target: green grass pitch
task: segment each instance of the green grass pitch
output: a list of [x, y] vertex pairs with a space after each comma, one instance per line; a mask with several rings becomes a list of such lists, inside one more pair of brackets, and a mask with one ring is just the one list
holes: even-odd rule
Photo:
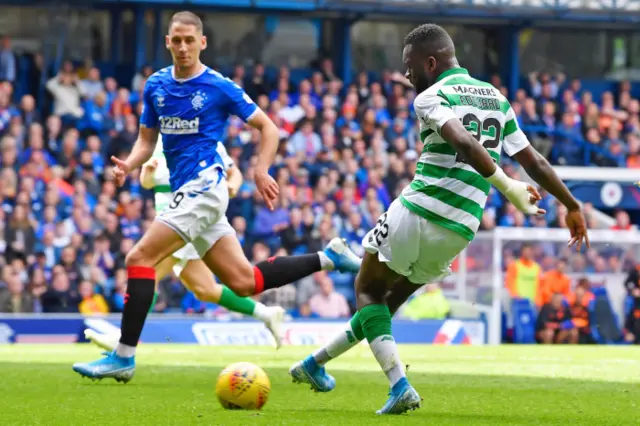
[[[403, 345], [400, 349], [403, 360], [409, 367], [408, 377], [424, 399], [422, 409], [401, 416], [378, 417], [373, 413], [386, 401], [387, 383], [368, 349], [364, 344], [328, 366], [337, 379], [337, 388], [329, 394], [314, 394], [304, 385], [293, 384], [287, 373], [289, 365], [307, 354], [312, 348], [286, 347], [278, 351], [261, 347], [211, 347], [179, 345], [142, 345], [138, 352], [136, 377], [126, 385], [110, 380], [95, 382], [81, 378], [71, 370], [72, 362], [95, 360], [100, 354], [98, 349], [89, 345], [0, 345], [0, 424], [7, 425], [368, 425], [389, 424], [402, 425], [640, 425], [638, 409], [640, 402], [640, 353], [636, 347], [558, 346], [506, 346], [492, 347]], [[213, 389], [217, 375], [224, 366], [236, 361], [250, 361], [262, 366], [270, 376], [273, 387], [269, 401], [261, 412], [224, 411], [217, 402]]]

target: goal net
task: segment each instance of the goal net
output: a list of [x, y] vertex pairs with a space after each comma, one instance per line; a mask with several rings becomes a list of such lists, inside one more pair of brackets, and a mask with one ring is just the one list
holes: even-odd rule
[[478, 233], [475, 239], [453, 264], [454, 273], [440, 284], [452, 307], [452, 316], [466, 318], [486, 318], [488, 334], [487, 339], [488, 344], [497, 344], [501, 343], [502, 313], [506, 313], [508, 324], [511, 320], [510, 313], [511, 299], [505, 285], [506, 269], [511, 262], [519, 258], [522, 246], [527, 243], [532, 247], [535, 261], [539, 263], [543, 273], [554, 268], [559, 258], [567, 260], [567, 274], [571, 280], [572, 288], [581, 278], [586, 278], [592, 286], [605, 286], [614, 309], [618, 315], [619, 321], [623, 319], [625, 292], [624, 282], [628, 271], [635, 266], [636, 259], [640, 259], [640, 232], [634, 231], [593, 230], [589, 232], [591, 248], [577, 253], [574, 248], [568, 248], [569, 233], [567, 229], [509, 228], [497, 228], [492, 231]]

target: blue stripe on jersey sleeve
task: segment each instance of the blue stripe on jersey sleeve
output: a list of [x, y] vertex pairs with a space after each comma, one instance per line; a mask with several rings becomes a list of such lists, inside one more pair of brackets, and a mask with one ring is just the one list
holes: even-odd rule
[[225, 95], [227, 99], [227, 104], [226, 106], [229, 114], [237, 116], [246, 122], [257, 109], [258, 107], [248, 95], [234, 82], [228, 79], [223, 79], [218, 86]]

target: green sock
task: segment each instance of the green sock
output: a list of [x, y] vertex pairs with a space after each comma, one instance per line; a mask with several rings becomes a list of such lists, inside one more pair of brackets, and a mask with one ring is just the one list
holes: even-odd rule
[[391, 336], [391, 317], [389, 309], [386, 305], [371, 304], [366, 306], [359, 311], [359, 316], [362, 329], [364, 336], [370, 344], [377, 338], [381, 336]]
[[392, 387], [401, 379], [405, 376], [401, 361], [398, 352], [397, 347], [391, 333], [391, 315], [389, 309], [386, 305], [373, 304], [366, 306], [360, 310], [360, 320], [364, 334], [375, 357], [388, 379]]
[[360, 320], [360, 313], [358, 310], [352, 317], [350, 321], [350, 324], [353, 334], [358, 341], [362, 341], [365, 337]]
[[247, 315], [254, 315], [254, 311], [256, 310], [256, 303], [253, 299], [246, 297], [241, 297], [237, 295], [231, 290], [227, 287], [223, 285], [222, 288], [222, 293], [219, 300], [218, 304], [232, 311], [240, 313]]
[[150, 308], [148, 312], [149, 314], [153, 313], [157, 300], [159, 293], [157, 292], [155, 292], [154, 295]]

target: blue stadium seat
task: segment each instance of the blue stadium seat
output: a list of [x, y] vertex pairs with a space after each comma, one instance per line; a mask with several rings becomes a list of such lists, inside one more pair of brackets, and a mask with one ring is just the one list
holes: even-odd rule
[[590, 317], [592, 338], [599, 344], [628, 344], [624, 340], [624, 336], [619, 326], [618, 318], [613, 309], [605, 287], [596, 287], [591, 290], [595, 298], [589, 304], [588, 309]]
[[512, 300], [512, 311], [514, 326], [513, 338], [514, 343], [523, 344], [528, 344], [535, 343], [535, 331], [536, 311], [530, 300], [517, 298]]
[[296, 308], [292, 309], [287, 310], [287, 314], [291, 316], [293, 319], [300, 318], [300, 314], [298, 309]]
[[[501, 340], [504, 344], [510, 341], [509, 331], [508, 326], [508, 319], [506, 311], [502, 311], [501, 320]], [[483, 314], [480, 315], [484, 315], [484, 312]], [[486, 317], [485, 320], [486, 322]]]
[[634, 299], [632, 296], [628, 295], [625, 297], [624, 306], [624, 312], [625, 318], [629, 315], [633, 308], [634, 304]]
[[334, 284], [334, 288], [348, 287], [353, 288], [354, 286], [355, 275], [352, 273], [345, 273], [334, 271], [328, 274]]

